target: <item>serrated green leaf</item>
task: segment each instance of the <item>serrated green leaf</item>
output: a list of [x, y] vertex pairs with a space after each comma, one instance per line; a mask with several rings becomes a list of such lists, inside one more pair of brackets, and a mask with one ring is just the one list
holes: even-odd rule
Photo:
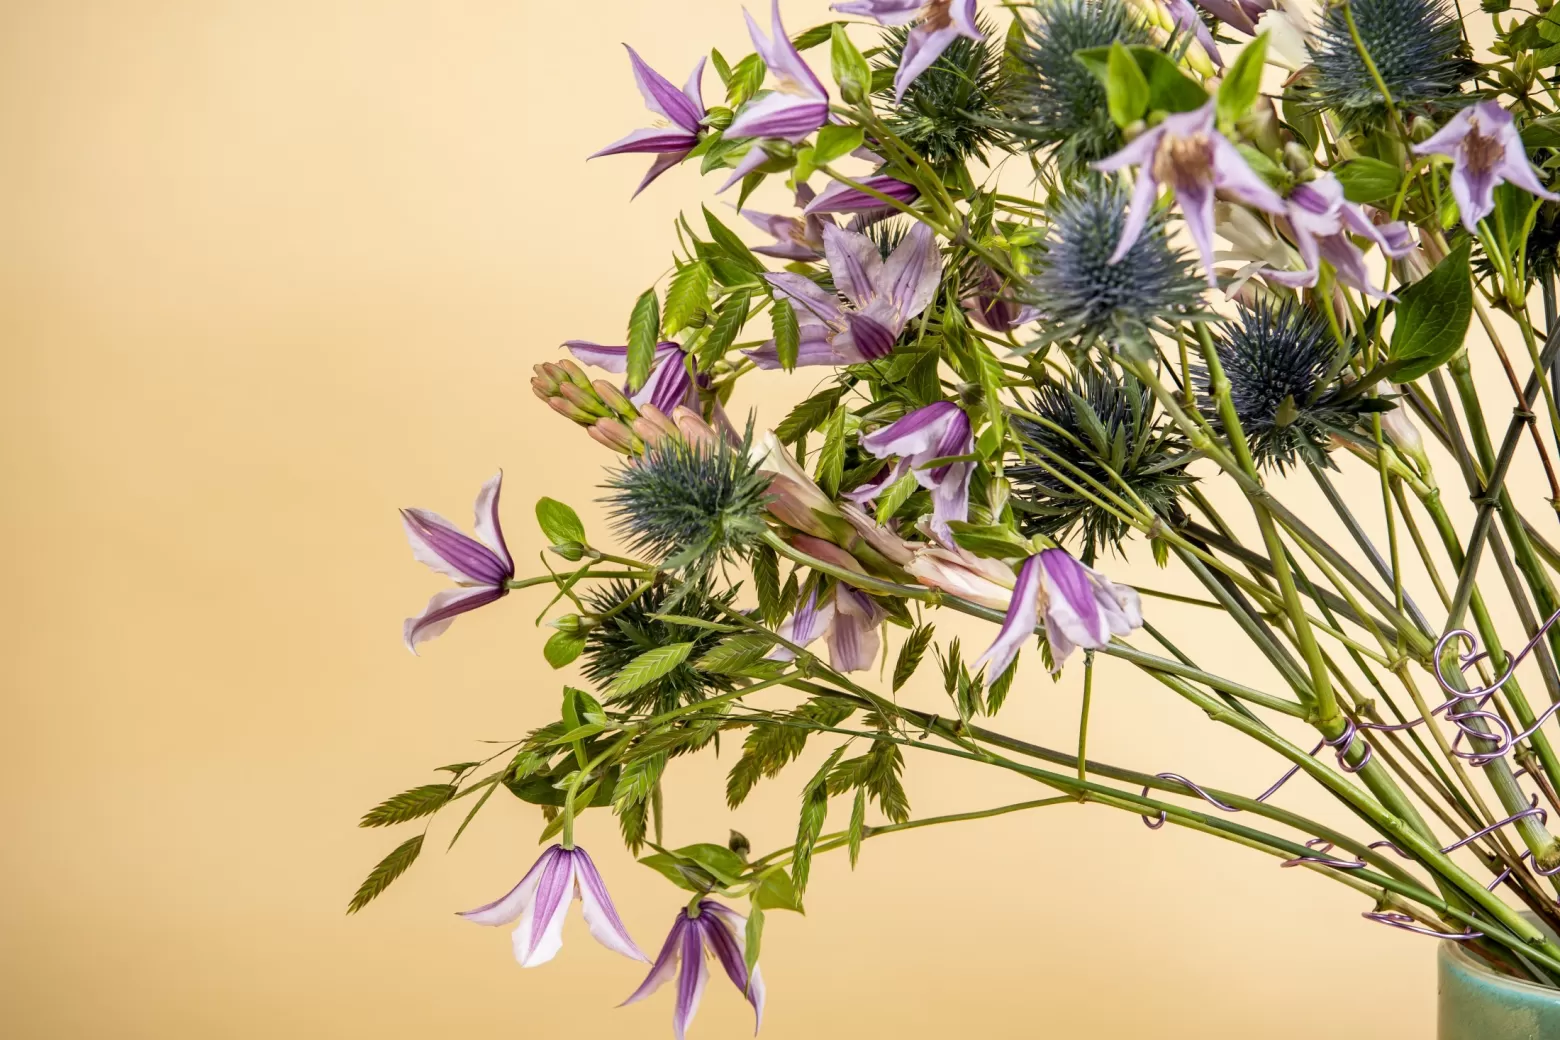
[[763, 658], [776, 644], [773, 638], [757, 633], [730, 637], [708, 651], [693, 663], [696, 670], [715, 674], [737, 674]]
[[586, 641], [584, 634], [559, 631], [553, 634], [544, 645], [544, 657], [548, 664], [555, 669], [563, 668], [578, 658], [584, 649]]
[[1424, 278], [1400, 290], [1394, 327], [1388, 352], [1388, 361], [1395, 366], [1391, 377], [1400, 382], [1408, 382], [1427, 374], [1451, 359], [1462, 347], [1471, 317], [1473, 300], [1469, 263], [1471, 240], [1465, 239]]
[[761, 544], [755, 552], [752, 562], [752, 569], [756, 594], [761, 615], [766, 624], [775, 625], [780, 621], [780, 597], [781, 591], [778, 556], [775, 550], [767, 544]]
[[628, 386], [635, 391], [641, 388], [649, 376], [653, 366], [660, 325], [659, 304], [656, 292], [653, 287], [641, 294], [632, 311], [628, 332], [627, 377]]
[[800, 402], [775, 429], [776, 438], [783, 444], [790, 445], [828, 420], [838, 405], [846, 390], [845, 386], [832, 386]]
[[775, 298], [771, 312], [771, 319], [779, 364], [786, 371], [793, 371], [798, 360], [799, 344], [799, 329], [796, 315], [789, 301]]
[[899, 509], [915, 492], [919, 485], [915, 473], [906, 473], [879, 494], [877, 501], [876, 520], [881, 525], [887, 523]]
[[1268, 43], [1268, 32], [1263, 32], [1244, 47], [1229, 68], [1218, 90], [1216, 104], [1217, 117], [1220, 125], [1227, 128], [1246, 115], [1258, 97]]
[[873, 73], [866, 59], [850, 40], [843, 25], [837, 24], [832, 28], [831, 47], [831, 72], [843, 98], [847, 104], [858, 105], [863, 103], [872, 92], [873, 82]]
[[666, 305], [663, 321], [663, 332], [668, 337], [687, 327], [701, 317], [707, 309], [709, 300], [708, 294], [713, 278], [709, 265], [700, 259], [685, 265], [675, 273], [668, 287]]
[[914, 629], [904, 642], [896, 660], [893, 677], [892, 689], [897, 693], [911, 677], [918, 668], [933, 637], [936, 628], [930, 624], [923, 624]]
[[620, 811], [627, 804], [648, 799], [664, 772], [668, 759], [666, 753], [657, 753], [631, 760], [623, 765], [614, 793], [614, 805]]
[[388, 826], [419, 818], [433, 813], [453, 798], [458, 790], [456, 784], [429, 784], [410, 789], [385, 800], [366, 813], [360, 820], [359, 826], [367, 828]]
[[797, 51], [806, 51], [830, 40], [835, 30], [841, 27], [846, 23], [836, 21], [822, 24], [812, 27], [797, 35], [792, 37], [792, 44]]
[[733, 109], [737, 109], [754, 95], [762, 84], [767, 69], [758, 54], [749, 54], [731, 68], [731, 74], [727, 82], [727, 106]]
[[424, 835], [418, 834], [399, 845], [377, 864], [358, 888], [347, 909], [348, 914], [357, 912], [381, 894], [414, 863], [420, 853], [424, 840]]
[[706, 205], [703, 210], [712, 239], [726, 257], [756, 273], [761, 273], [764, 269], [763, 265], [744, 242], [712, 213]]
[[672, 613], [652, 613], [647, 616], [653, 619], [680, 626], [698, 628], [716, 632], [728, 633], [742, 631], [738, 626], [720, 623], [697, 617]]
[[1122, 44], [1115, 42], [1109, 48], [1105, 86], [1109, 114], [1118, 127], [1124, 128], [1142, 118], [1145, 113], [1149, 99], [1149, 86], [1141, 68]]
[[[852, 153], [864, 143], [864, 130], [858, 126], [847, 126], [835, 124], [827, 124], [818, 131], [814, 147], [813, 164], [818, 165], [825, 165]], [[798, 179], [803, 179], [799, 173]]]
[[809, 727], [834, 727], [846, 719], [856, 710], [850, 703], [836, 698], [818, 697], [807, 702], [794, 712], [793, 724], [756, 725], [744, 741], [742, 754], [728, 775], [726, 794], [728, 806], [734, 809], [741, 805], [760, 778], [773, 778], [801, 754], [812, 731]]
[[735, 341], [747, 319], [751, 292], [747, 290], [739, 290], [732, 293], [721, 306], [707, 338], [699, 350], [698, 361], [701, 370], [708, 370], [725, 355]]
[[845, 420], [848, 409], [843, 403], [837, 407], [824, 427], [824, 442], [819, 454], [817, 465], [817, 478], [820, 485], [831, 498], [837, 494], [843, 473], [845, 449]]
[[858, 860], [865, 828], [866, 792], [864, 788], [858, 788], [855, 795], [848, 831], [848, 850], [850, 866], [854, 869]]
[[840, 759], [846, 746], [842, 745], [835, 750], [805, 787], [802, 794], [802, 807], [792, 861], [793, 882], [799, 905], [809, 879], [813, 850], [827, 816], [828, 792], [828, 776]]
[[566, 504], [548, 497], [543, 497], [537, 501], [535, 510], [538, 523], [545, 537], [554, 545], [562, 545], [585, 542], [585, 531], [577, 513]]
[[608, 689], [609, 695], [618, 696], [640, 688], [655, 680], [665, 676], [686, 660], [694, 645], [692, 642], [682, 642], [654, 648], [638, 656], [620, 671]]

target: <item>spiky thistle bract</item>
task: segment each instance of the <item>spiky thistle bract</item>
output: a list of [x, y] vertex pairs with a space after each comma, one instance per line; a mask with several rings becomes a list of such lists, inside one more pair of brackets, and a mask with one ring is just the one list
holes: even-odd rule
[[642, 654], [654, 649], [685, 642], [694, 644], [685, 661], [654, 681], [608, 700], [609, 704], [639, 713], [660, 713], [734, 688], [728, 676], [698, 671], [689, 664], [726, 637], [721, 630], [667, 621], [655, 615], [670, 613], [717, 623], [727, 620], [723, 612], [735, 599], [735, 589], [713, 594], [706, 582], [678, 596], [667, 582], [658, 582], [635, 597], [636, 582], [617, 580], [598, 586], [586, 594], [585, 601], [593, 613], [605, 617], [587, 631], [582, 664], [585, 676], [602, 687]]
[[[1000, 128], [1009, 76], [1000, 35], [989, 20], [982, 18], [977, 23], [986, 39], [979, 41], [957, 36], [940, 58], [909, 85], [900, 104], [892, 106], [893, 90], [887, 83], [876, 92], [888, 111], [884, 124], [933, 166], [944, 171], [970, 159], [983, 160], [986, 150], [1003, 145], [1009, 136]], [[910, 30], [902, 27], [885, 30], [876, 68], [886, 74], [898, 67]]]
[[1023, 30], [1012, 44], [1008, 109], [1014, 134], [1039, 148], [1053, 148], [1062, 169], [1076, 171], [1115, 152], [1121, 145], [1121, 134], [1109, 115], [1105, 90], [1095, 75], [1075, 57], [1076, 51], [1119, 43], [1125, 46], [1150, 43], [1149, 31], [1122, 0], [1040, 0], [1028, 15], [1019, 19]]
[[1090, 366], [1066, 381], [1043, 383], [1026, 407], [1032, 416], [1014, 416], [1013, 429], [1025, 451], [1010, 462], [1005, 471], [1013, 486], [1012, 502], [1024, 534], [1043, 534], [1058, 540], [1079, 539], [1085, 558], [1094, 559], [1104, 548], [1118, 550], [1132, 529], [1121, 517], [1100, 504], [1099, 486], [1119, 496], [1127, 489], [1156, 513], [1168, 514], [1180, 489], [1193, 479], [1185, 472], [1192, 456], [1183, 438], [1157, 416], [1151, 392], [1132, 376]]
[[1313, 62], [1300, 93], [1313, 107], [1338, 111], [1348, 125], [1385, 120], [1387, 111], [1379, 86], [1362, 56], [1347, 21], [1350, 12], [1362, 44], [1398, 108], [1413, 110], [1452, 98], [1477, 69], [1468, 58], [1458, 22], [1443, 0], [1351, 0], [1350, 4], [1329, 6], [1317, 23], [1312, 50]]

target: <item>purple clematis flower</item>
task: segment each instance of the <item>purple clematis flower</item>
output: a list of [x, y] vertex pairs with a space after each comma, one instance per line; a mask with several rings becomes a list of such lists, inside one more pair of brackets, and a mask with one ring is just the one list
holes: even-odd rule
[[[664, 341], [657, 345], [651, 374], [636, 392], [626, 385], [624, 389], [633, 404], [640, 407], [650, 403], [668, 415], [680, 404], [698, 410], [698, 389], [688, 370], [687, 355], [676, 342]], [[579, 361], [616, 373], [626, 373], [628, 347], [608, 346], [576, 340], [563, 344]]]
[[[772, 245], [753, 247], [753, 252], [781, 259], [806, 262], [822, 259], [824, 218], [815, 214], [805, 214], [800, 218], [774, 214], [768, 214], [745, 209], [740, 211], [742, 216], [776, 240]], [[814, 200], [815, 194], [809, 186], [802, 184], [796, 189], [796, 206], [802, 209]]]
[[709, 974], [705, 958], [706, 951], [714, 955], [730, 979], [755, 1009], [755, 1035], [761, 1023], [765, 1000], [765, 987], [757, 964], [749, 977], [744, 956], [746, 918], [728, 907], [710, 900], [700, 900], [694, 912], [687, 908], [680, 909], [664, 944], [644, 981], [622, 1005], [634, 1004], [652, 994], [677, 974], [677, 991], [673, 1021], [676, 1040], [685, 1040], [686, 1029], [696, 1014]]
[[1293, 287], [1309, 287], [1317, 284], [1320, 259], [1326, 259], [1334, 268], [1340, 282], [1368, 296], [1384, 299], [1395, 298], [1371, 285], [1362, 250], [1350, 235], [1360, 235], [1372, 241], [1390, 258], [1399, 258], [1413, 248], [1406, 225], [1399, 222], [1382, 226], [1374, 224], [1360, 206], [1346, 201], [1341, 183], [1329, 172], [1318, 179], [1297, 185], [1286, 200], [1288, 220], [1305, 268], [1300, 271], [1269, 270], [1265, 275], [1270, 281]]
[[859, 438], [861, 448], [878, 458], [899, 457], [878, 478], [846, 495], [859, 504], [869, 501], [908, 472], [913, 473], [919, 485], [931, 491], [933, 504], [932, 532], [946, 547], [955, 544], [948, 521], [967, 521], [969, 485], [974, 466], [972, 461], [947, 462], [928, 469], [926, 464], [934, 460], [971, 454], [974, 444], [969, 417], [957, 404], [944, 401], [916, 409], [890, 425]]
[[[839, 672], [862, 671], [872, 668], [881, 646], [880, 627], [887, 614], [870, 596], [844, 584], [837, 584], [829, 599], [819, 606], [817, 589], [777, 630], [777, 636], [804, 648], [822, 636], [826, 636], [831, 666]], [[845, 555], [828, 543], [820, 543], [837, 552], [829, 554], [821, 553], [816, 540], [796, 535], [793, 543], [808, 553], [833, 562], [836, 555]], [[771, 660], [788, 661], [794, 659], [794, 653], [781, 645], [766, 655]]]
[[1216, 67], [1223, 68], [1224, 64], [1212, 34], [1200, 16], [1190, 0], [1168, 0], [1167, 7], [1179, 32], [1191, 34], [1201, 46]]
[[503, 537], [498, 515], [502, 472], [482, 486], [475, 503], [475, 539], [462, 533], [451, 522], [436, 513], [419, 509], [401, 509], [404, 526], [415, 558], [435, 570], [454, 579], [461, 587], [434, 594], [421, 614], [405, 620], [403, 632], [406, 645], [415, 655], [418, 645], [445, 632], [456, 616], [496, 601], [508, 592], [506, 583], [515, 576], [515, 568]]
[[1251, 207], [1275, 214], [1284, 213], [1284, 201], [1250, 168], [1232, 144], [1214, 128], [1214, 105], [1212, 101], [1197, 110], [1173, 114], [1108, 158], [1092, 165], [1102, 172], [1113, 172], [1135, 164], [1139, 168], [1127, 222], [1110, 263], [1119, 262], [1136, 242], [1151, 213], [1162, 184], [1167, 184], [1173, 191], [1202, 260], [1209, 286], [1216, 287], [1213, 243], [1215, 191], [1221, 191]]
[[766, 37], [748, 11], [744, 13], [753, 44], [776, 85], [776, 89], [747, 103], [724, 132], [726, 137], [775, 137], [797, 140], [824, 126], [829, 117], [829, 96], [822, 83], [803, 60], [788, 36], [781, 21], [778, 0], [773, 0], [771, 38]]
[[1482, 101], [1460, 111], [1437, 133], [1412, 149], [1416, 154], [1448, 156], [1454, 161], [1451, 189], [1466, 229], [1477, 236], [1477, 224], [1494, 210], [1494, 190], [1500, 183], [1511, 183], [1528, 192], [1549, 201], [1560, 200], [1559, 196], [1545, 189], [1527, 158], [1524, 146], [1511, 114], [1494, 101]]
[[[850, 306], [844, 308], [838, 299], [804, 276], [788, 272], [765, 275], [777, 296], [795, 304], [800, 336], [797, 365], [854, 365], [888, 356], [909, 320], [922, 312], [934, 298], [941, 276], [941, 258], [931, 229], [918, 222], [885, 261], [867, 236], [828, 224], [822, 226], [824, 250], [836, 288]], [[777, 349], [772, 341], [745, 354], [763, 368], [779, 368]]]
[[[805, 215], [824, 213], [869, 213], [873, 211], [890, 209], [882, 200], [836, 180], [803, 209]], [[885, 196], [907, 204], [919, 197], [919, 190], [912, 185], [885, 175], [874, 175], [859, 179], [859, 183]]]
[[895, 103], [899, 103], [909, 85], [938, 59], [956, 37], [961, 36], [977, 41], [984, 40], [984, 35], [975, 24], [976, 0], [880, 0], [853, 0], [831, 5], [833, 11], [873, 18], [883, 26], [900, 26], [917, 23], [907, 36], [894, 81]]
[[1039, 308], [1016, 301], [1001, 277], [988, 266], [982, 264], [979, 273], [969, 293], [960, 302], [970, 320], [993, 332], [1004, 333], [1037, 319], [1041, 313]]
[[561, 947], [563, 923], [571, 900], [579, 898], [588, 928], [595, 939], [608, 948], [636, 960], [649, 961], [629, 935], [614, 906], [599, 872], [584, 848], [566, 848], [556, 844], [546, 850], [518, 884], [505, 896], [480, 908], [460, 913], [461, 917], [482, 925], [499, 926], [520, 920], [513, 934], [514, 955], [522, 967], [533, 967], [551, 960]]
[[1021, 567], [1004, 621], [995, 642], [974, 663], [973, 668], [988, 667], [992, 680], [1006, 671], [1036, 626], [1040, 608], [1044, 607], [1046, 632], [1054, 671], [1059, 671], [1075, 647], [1098, 648], [1108, 645], [1112, 635], [1124, 636], [1143, 624], [1138, 593], [1128, 586], [1115, 584], [1102, 574], [1082, 564], [1063, 550], [1054, 548], [1029, 557]]
[[651, 167], [635, 191], [635, 197], [665, 171], [683, 160], [696, 144], [706, 111], [702, 98], [701, 82], [705, 59], [701, 57], [684, 88], [680, 91], [669, 81], [647, 65], [633, 49], [626, 44], [636, 82], [648, 108], [671, 122], [670, 126], [640, 129], [596, 152], [588, 158], [625, 153], [646, 153], [656, 155]]
[[1274, 7], [1274, 0], [1197, 0], [1200, 6], [1225, 23], [1251, 36], [1257, 35], [1256, 23], [1263, 14]]

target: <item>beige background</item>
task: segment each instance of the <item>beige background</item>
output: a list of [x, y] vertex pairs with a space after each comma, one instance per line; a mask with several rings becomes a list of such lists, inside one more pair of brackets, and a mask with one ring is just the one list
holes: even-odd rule
[[[526, 561], [541, 547], [529, 506], [542, 493], [590, 507], [606, 454], [531, 398], [528, 373], [567, 337], [618, 339], [633, 297], [669, 264], [672, 218], [715, 186], [676, 170], [629, 206], [643, 160], [583, 156], [646, 121], [619, 40], [679, 82], [707, 44], [746, 53], [735, 0], [408, 3], [65, 0], [0, 8], [0, 323], [7, 585], [0, 779], [6, 821], [0, 863], [0, 1035], [23, 1038], [666, 1036], [671, 995], [616, 1011], [641, 974], [570, 923], [562, 956], [534, 972], [513, 964], [506, 933], [472, 927], [451, 914], [504, 892], [535, 855], [536, 810], [497, 798], [449, 857], [444, 821], [415, 869], [361, 916], [341, 913], [360, 876], [403, 835], [355, 830], [357, 816], [377, 800], [554, 715], [560, 679], [541, 662], [540, 595], [524, 593], [462, 621], [415, 660], [400, 646], [400, 624], [440, 583], [410, 559], [393, 509], [419, 504], [465, 520], [479, 483], [506, 466], [509, 542]], [[772, 915], [763, 959], [772, 1005], [764, 1036], [1303, 1037], [1332, 1025], [1360, 1038], [1429, 1035], [1433, 944], [1363, 922], [1353, 893], [1249, 852], [1096, 808], [1070, 807], [870, 842], [854, 875], [838, 853], [818, 862], [806, 917]], [[1128, 668], [1102, 664], [1092, 751], [1109, 760], [1257, 791], [1281, 770]], [[669, 841], [719, 840], [736, 825], [763, 851], [790, 838], [803, 764], [729, 815], [719, 795], [727, 760], [680, 763], [672, 784]], [[679, 897], [618, 847], [610, 819], [594, 816], [582, 828], [642, 946], [656, 946]], [[1033, 788], [944, 761], [911, 760], [907, 783], [918, 814], [1034, 798]], [[1054, 687], [1031, 665], [999, 727], [1060, 747], [1075, 740], [1077, 669]], [[1263, 669], [1205, 613], [1156, 605], [1154, 619], [1225, 670], [1266, 683]], [[694, 1028], [702, 1038], [745, 1034], [746, 1005], [717, 979]], [[815, 379], [804, 374], [755, 382], [740, 401], [773, 422]], [[787, 0], [793, 32], [822, 19], [820, 0]], [[1321, 799], [1298, 783], [1285, 804], [1310, 809]], [[1371, 477], [1351, 468], [1351, 488], [1373, 495]], [[929, 680], [911, 696], [938, 706]]]

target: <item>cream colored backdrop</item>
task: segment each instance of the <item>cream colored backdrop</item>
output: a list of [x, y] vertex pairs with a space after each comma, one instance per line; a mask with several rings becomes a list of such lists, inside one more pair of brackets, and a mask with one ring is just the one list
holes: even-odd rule
[[[479, 483], [504, 466], [509, 540], [525, 562], [542, 547], [529, 510], [542, 493], [576, 503], [603, 532], [593, 501], [607, 455], [530, 396], [529, 370], [567, 338], [619, 339], [633, 298], [669, 265], [673, 218], [715, 186], [687, 167], [628, 204], [644, 161], [583, 156], [646, 121], [620, 40], [678, 82], [707, 45], [746, 52], [737, 0], [509, 2], [13, 0], [0, 11], [0, 325], [7, 590], [0, 766], [0, 1035], [12, 1038], [667, 1036], [671, 995], [617, 1011], [641, 970], [591, 943], [576, 918], [556, 962], [525, 972], [512, 962], [507, 935], [452, 916], [507, 890], [535, 855], [536, 810], [499, 797], [448, 857], [449, 820], [436, 825], [423, 861], [361, 916], [342, 911], [366, 869], [405, 835], [354, 829], [373, 802], [554, 715], [561, 678], [541, 662], [540, 595], [527, 592], [466, 618], [414, 660], [399, 643], [400, 624], [440, 583], [409, 558], [394, 508], [419, 504], [464, 520]], [[1296, 1038], [1334, 1027], [1357, 1037], [1427, 1037], [1433, 1004], [1432, 943], [1360, 921], [1360, 897], [1248, 851], [1090, 807], [1064, 808], [870, 841], [854, 875], [837, 853], [819, 860], [805, 917], [771, 914], [763, 961], [772, 1002], [765, 1037]], [[1281, 770], [1130, 669], [1102, 662], [1091, 752], [1111, 761], [1257, 791]], [[725, 759], [680, 763], [671, 786], [669, 842], [719, 840], [735, 825], [764, 851], [790, 839], [803, 763], [730, 815], [720, 799]], [[656, 947], [680, 897], [620, 849], [610, 819], [591, 817], [582, 830], [641, 945]], [[906, 780], [918, 814], [995, 805], [1034, 790], [948, 761], [911, 760]], [[1054, 686], [1031, 663], [999, 726], [1063, 748], [1075, 739], [1078, 670]], [[1210, 616], [1154, 604], [1155, 619], [1223, 669], [1268, 682], [1241, 642], [1209, 636]], [[693, 1031], [703, 1038], [746, 1035], [746, 1005], [716, 978]], [[774, 422], [815, 380], [803, 374], [760, 382], [738, 402]], [[793, 32], [823, 19], [822, 0], [786, 0]], [[1298, 783], [1285, 804], [1314, 809], [1321, 799]], [[940, 705], [928, 673], [910, 696]]]

